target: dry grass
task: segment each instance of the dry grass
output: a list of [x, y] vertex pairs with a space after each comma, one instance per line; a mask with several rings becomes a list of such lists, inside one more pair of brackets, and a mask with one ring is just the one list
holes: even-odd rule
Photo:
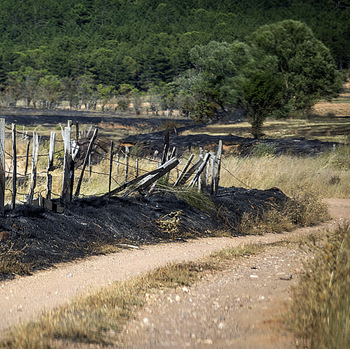
[[335, 153], [331, 152], [315, 157], [272, 156], [239, 158], [231, 156], [223, 159], [223, 166], [220, 184], [227, 187], [234, 186], [246, 186], [264, 190], [273, 187], [277, 187], [290, 196], [296, 195], [294, 193], [307, 192], [312, 193], [322, 198], [329, 197], [350, 198], [350, 145], [337, 148]]
[[[314, 139], [318, 139], [324, 141], [334, 141], [342, 143], [348, 141], [347, 137], [350, 131], [350, 120], [347, 118], [323, 117], [315, 117], [311, 119], [296, 119], [274, 120], [268, 120], [264, 123], [263, 132], [266, 138], [281, 138], [304, 137], [311, 140]], [[202, 134], [204, 133], [218, 136], [231, 134], [235, 136], [246, 137], [251, 138], [251, 126], [249, 122], [241, 122], [236, 124], [219, 124], [209, 125], [199, 129], [187, 131], [183, 134]], [[350, 116], [350, 102], [349, 107], [347, 116]]]
[[306, 246], [310, 250], [315, 254], [315, 258], [306, 262], [304, 267], [305, 271], [298, 286], [294, 289], [293, 300], [290, 313], [291, 327], [301, 339], [304, 347], [314, 349], [331, 348], [350, 348], [350, 230], [350, 224], [348, 223], [340, 227], [335, 231], [324, 236], [322, 240], [316, 239], [310, 240]]
[[225, 268], [227, 261], [241, 257], [261, 253], [268, 245], [254, 245], [250, 244], [234, 248], [226, 249], [214, 254], [201, 262], [192, 262], [177, 264], [171, 264], [157, 269], [137, 278], [124, 282], [119, 282], [107, 288], [102, 289], [93, 294], [79, 298], [72, 303], [68, 305], [46, 313], [38, 320], [13, 329], [9, 335], [9, 339], [0, 342], [1, 348], [22, 349], [38, 349], [59, 348], [61, 341], [68, 343], [92, 343], [104, 345], [112, 345], [117, 332], [121, 331], [123, 325], [128, 319], [133, 311], [142, 306], [146, 300], [146, 294], [161, 288], [175, 288], [181, 286], [190, 286], [206, 274]]
[[0, 243], [0, 274], [4, 274], [7, 275], [11, 274], [16, 275], [29, 275], [32, 267], [32, 263], [26, 263], [22, 261], [21, 256], [24, 254], [23, 250], [19, 251], [13, 250], [13, 244], [9, 243]]
[[301, 193], [291, 201], [287, 201], [282, 207], [273, 207], [265, 211], [260, 215], [253, 215], [246, 212], [243, 216], [240, 224], [239, 231], [243, 234], [247, 235], [252, 234], [277, 233], [281, 233], [285, 231], [290, 231], [298, 226], [309, 226], [314, 225], [329, 219], [329, 216], [327, 206], [320, 201], [319, 198], [314, 195], [306, 193]]

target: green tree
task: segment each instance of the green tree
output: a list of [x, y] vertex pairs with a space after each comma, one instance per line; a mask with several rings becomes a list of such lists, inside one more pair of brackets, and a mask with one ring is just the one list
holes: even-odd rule
[[60, 80], [58, 76], [49, 74], [40, 78], [38, 85], [39, 89], [40, 98], [42, 99], [45, 104], [46, 107], [50, 109], [51, 108], [55, 107], [58, 102], [61, 95], [62, 87], [61, 81]]
[[335, 96], [339, 91], [341, 87], [341, 74], [336, 70], [334, 62], [329, 50], [324, 44], [315, 37], [311, 29], [305, 24], [297, 21], [289, 20], [263, 26], [251, 35], [249, 41], [255, 54], [257, 62], [260, 57], [272, 56], [277, 61], [275, 73], [283, 77], [285, 90], [290, 102], [293, 102], [295, 110], [303, 112], [308, 112], [317, 101], [322, 98], [330, 98]]
[[217, 109], [225, 110], [228, 106], [236, 104], [238, 100], [238, 88], [242, 79], [242, 75], [251, 63], [252, 59], [249, 46], [240, 42], [235, 42], [231, 44], [213, 41], [206, 45], [195, 46], [190, 52], [191, 61], [195, 68], [188, 71], [179, 78], [176, 83], [179, 87], [180, 91], [187, 91], [196, 101], [191, 110], [187, 110], [186, 113], [190, 113], [192, 117], [198, 120], [204, 120], [213, 118]]
[[106, 85], [99, 84], [97, 87], [98, 97], [100, 100], [102, 111], [103, 112], [105, 111], [105, 107], [115, 93], [115, 89], [114, 86], [109, 85], [105, 86]]
[[93, 90], [94, 86], [93, 81], [93, 75], [89, 74], [85, 74], [80, 76], [77, 78], [77, 87], [79, 103], [84, 105], [86, 110], [90, 109], [90, 104], [94, 104], [92, 102]]
[[283, 107], [287, 101], [286, 100], [284, 85], [284, 81], [281, 75], [276, 76], [276, 75], [269, 72], [260, 71], [254, 73], [242, 83], [242, 87], [240, 93], [240, 103], [247, 111], [248, 117], [252, 127], [251, 131], [254, 138], [259, 138], [263, 135], [262, 130], [263, 123], [267, 117], [275, 111]]

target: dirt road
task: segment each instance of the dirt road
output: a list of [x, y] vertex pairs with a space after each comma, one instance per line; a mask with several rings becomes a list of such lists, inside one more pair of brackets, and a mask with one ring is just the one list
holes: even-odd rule
[[[133, 348], [147, 347], [153, 348], [166, 346], [176, 348], [184, 346], [197, 347], [208, 347], [216, 341], [215, 348], [226, 347], [233, 344], [232, 339], [243, 340], [240, 336], [229, 335], [233, 331], [238, 334], [237, 316], [241, 316], [240, 326], [246, 326], [245, 334], [251, 331], [255, 332], [262, 322], [266, 322], [270, 313], [274, 313], [274, 306], [281, 310], [281, 301], [288, 297], [288, 289], [300, 269], [300, 257], [296, 251], [290, 250], [286, 256], [285, 251], [270, 251], [236, 265], [224, 273], [227, 277], [222, 278], [221, 274], [207, 280], [208, 284], [200, 283], [190, 290], [177, 290], [181, 294], [161, 295], [150, 301], [150, 307], [146, 307], [129, 326], [120, 340], [123, 346]], [[187, 243], [171, 243], [145, 247], [137, 250], [126, 250], [110, 255], [88, 259], [58, 266], [57, 268], [37, 273], [31, 276], [0, 283], [0, 332], [8, 327], [31, 318], [45, 309], [51, 309], [58, 305], [68, 302], [76, 296], [86, 292], [93, 288], [106, 286], [115, 281], [126, 279], [167, 263], [193, 260], [201, 258], [217, 250], [230, 246], [237, 246], [244, 243], [257, 242], [267, 243], [281, 240], [288, 236], [308, 233], [313, 230], [337, 225], [339, 221], [350, 218], [350, 200], [331, 199], [327, 201], [330, 205], [330, 211], [334, 220], [322, 226], [302, 229], [286, 234], [267, 234], [263, 236], [251, 236], [235, 238], [210, 238], [191, 241]], [[202, 324], [199, 334], [192, 332], [181, 343], [174, 337], [169, 338], [172, 333], [178, 334], [177, 323], [184, 324], [190, 330], [194, 323]], [[183, 299], [183, 309], [197, 309], [192, 314], [188, 323], [178, 314], [174, 312]], [[268, 279], [275, 281], [277, 276], [279, 282], [273, 282], [274, 294], [269, 295]], [[250, 321], [260, 314], [266, 314], [255, 325]], [[219, 309], [219, 313], [206, 313], [208, 308]], [[157, 327], [157, 321], [168, 325], [166, 331], [162, 326]], [[293, 275], [292, 280], [288, 281], [288, 274]], [[265, 334], [264, 326], [258, 331]], [[248, 290], [254, 289], [255, 293], [249, 294]], [[241, 347], [248, 348], [243, 341]], [[133, 334], [131, 342], [128, 334]], [[163, 339], [159, 334], [166, 334]], [[171, 323], [165, 323], [167, 318]], [[233, 321], [236, 325], [231, 328]], [[221, 333], [226, 335], [217, 337]], [[278, 273], [273, 275], [272, 270]], [[224, 300], [222, 295], [227, 295]], [[204, 308], [203, 317], [201, 312]], [[231, 317], [232, 321], [226, 320]]]

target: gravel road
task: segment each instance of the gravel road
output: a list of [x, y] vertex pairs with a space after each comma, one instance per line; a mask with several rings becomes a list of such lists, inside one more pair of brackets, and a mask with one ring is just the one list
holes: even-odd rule
[[[301, 268], [302, 252], [296, 249], [279, 247], [270, 249], [259, 256], [251, 257], [233, 263], [229, 269], [222, 273], [216, 274], [188, 289], [179, 289], [168, 294], [161, 293], [150, 296], [148, 305], [136, 315], [119, 338], [119, 346], [125, 348], [203, 348], [227, 348], [231, 347], [240, 348], [286, 348], [293, 344], [293, 340], [285, 330], [280, 316], [286, 309], [284, 302], [289, 300], [288, 288], [297, 281]], [[262, 242], [267, 243], [283, 240], [287, 236], [306, 234], [316, 230], [335, 226], [343, 220], [350, 219], [350, 199], [328, 199], [332, 221], [317, 227], [299, 229], [291, 233], [231, 238], [208, 238], [195, 240], [184, 243], [170, 243], [143, 247], [139, 249], [125, 250], [112, 254], [60, 265], [52, 269], [0, 283], [0, 331], [18, 323], [32, 318], [45, 309], [50, 309], [68, 302], [78, 295], [83, 294], [97, 287], [107, 286], [114, 281], [123, 280], [171, 262], [179, 262], [199, 259], [223, 248], [237, 246], [244, 243]]]

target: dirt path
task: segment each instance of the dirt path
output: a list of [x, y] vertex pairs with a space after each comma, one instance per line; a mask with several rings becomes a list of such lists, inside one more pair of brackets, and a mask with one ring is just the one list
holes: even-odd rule
[[[31, 276], [4, 282], [0, 284], [0, 297], [1, 301], [0, 318], [0, 331], [21, 321], [26, 321], [45, 309], [51, 309], [58, 305], [68, 302], [78, 295], [86, 292], [93, 288], [105, 286], [115, 281], [126, 279], [167, 263], [193, 260], [201, 258], [217, 250], [230, 246], [237, 246], [243, 243], [258, 242], [263, 242], [267, 243], [281, 240], [288, 236], [308, 233], [313, 230], [320, 229], [320, 227], [312, 227], [298, 230], [292, 233], [284, 234], [267, 234], [263, 236], [251, 236], [235, 238], [210, 238], [197, 240], [186, 243], [173, 243], [151, 246], [146, 246], [138, 250], [124, 250], [118, 253], [100, 257], [95, 257], [80, 261], [59, 266], [55, 269], [37, 273]], [[231, 283], [220, 282], [220, 274], [217, 280], [208, 280], [209, 284], [205, 289], [212, 288], [213, 292], [202, 295], [199, 284], [198, 298], [203, 300], [197, 302], [206, 308], [209, 303], [215, 308], [219, 304], [218, 309], [222, 309], [218, 301], [213, 302], [213, 297], [219, 298], [219, 294], [228, 294], [225, 290], [218, 287], [220, 283], [229, 290], [233, 289], [239, 280], [245, 280], [244, 276], [249, 274], [248, 283], [242, 283], [241, 288], [244, 294], [240, 295], [235, 291], [235, 298], [227, 297], [228, 305], [223, 305], [231, 317], [236, 315], [229, 311], [233, 309], [241, 309], [242, 314], [246, 312], [245, 305], [247, 304], [249, 310], [260, 310], [249, 303], [245, 297], [250, 295], [245, 291], [254, 287], [259, 290], [263, 287], [260, 280], [267, 280], [269, 274], [261, 275], [256, 274], [267, 268], [252, 269], [255, 260], [250, 258], [246, 265], [232, 266], [233, 270], [226, 271]], [[329, 200], [333, 220], [323, 226], [335, 226], [340, 219], [350, 219], [350, 200]], [[300, 260], [291, 253], [290, 260], [277, 253], [266, 255], [266, 264], [277, 268], [279, 262], [293, 260], [299, 265]], [[212, 327], [208, 326], [207, 317], [201, 317], [199, 309], [197, 319], [199, 315], [204, 328], [219, 333], [218, 326], [225, 328], [225, 323], [221, 318], [229, 315], [210, 315], [217, 326]], [[165, 319], [173, 319], [172, 325], [177, 326], [173, 314], [174, 309], [170, 307], [167, 314], [167, 307], [154, 307], [152, 313], [159, 310], [159, 318], [163, 323]], [[213, 338], [194, 334], [193, 338], [196, 347], [208, 346], [213, 342]], [[140, 313], [144, 330], [149, 334], [154, 332], [148, 330], [157, 327], [147, 326], [154, 321]], [[271, 311], [273, 302], [263, 303], [264, 299], [272, 299], [268, 294], [259, 292], [260, 302], [262, 307], [266, 307]], [[283, 281], [281, 288], [276, 285], [276, 293], [283, 296], [291, 282]], [[125, 346], [135, 348], [146, 346], [136, 346], [124, 337]], [[182, 290], [180, 300], [183, 294], [189, 298], [188, 302], [192, 304], [190, 294]], [[164, 342], [166, 346], [175, 348], [180, 346], [171, 346], [171, 340]], [[251, 327], [251, 317], [247, 317], [246, 326]], [[176, 305], [179, 298], [174, 296], [175, 301], [167, 303]], [[134, 325], [137, 331], [141, 334], [137, 327], [141, 328], [137, 323], [137, 318]], [[152, 345], [153, 348], [164, 346], [157, 340], [158, 345]], [[228, 342], [225, 338], [222, 343], [223, 348]], [[185, 346], [192, 345], [190, 341], [186, 341]], [[125, 333], [133, 331], [131, 326]], [[290, 273], [283, 269], [282, 273]], [[185, 305], [189, 310], [191, 305]], [[195, 316], [191, 321], [196, 322]], [[220, 343], [215, 348], [221, 347]], [[195, 288], [190, 292], [196, 292]], [[293, 270], [289, 271], [294, 274]]]

